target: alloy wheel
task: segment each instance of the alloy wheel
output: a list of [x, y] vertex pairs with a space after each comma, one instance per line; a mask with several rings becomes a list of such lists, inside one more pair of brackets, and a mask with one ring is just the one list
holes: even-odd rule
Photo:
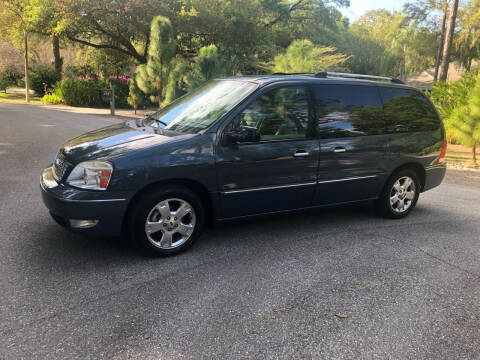
[[145, 224], [145, 232], [148, 239], [154, 246], [163, 249], [173, 249], [185, 243], [191, 236], [195, 228], [196, 220], [195, 211], [192, 205], [183, 199], [174, 198], [170, 198], [160, 202], [152, 208], [147, 217]]
[[416, 195], [416, 188], [414, 180], [408, 176], [405, 176], [398, 179], [394, 184], [390, 192], [390, 205], [393, 211], [397, 213], [402, 213], [408, 210], [412, 205]]

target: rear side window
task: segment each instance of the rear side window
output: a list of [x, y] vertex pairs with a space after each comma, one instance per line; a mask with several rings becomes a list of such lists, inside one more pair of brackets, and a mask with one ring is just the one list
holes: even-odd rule
[[317, 116], [317, 132], [320, 138], [337, 138], [381, 134], [384, 130], [383, 110], [381, 101], [376, 86], [348, 85], [317, 85], [314, 89], [314, 94], [315, 108]]
[[385, 120], [388, 133], [397, 132], [409, 132], [437, 130], [440, 124], [440, 120], [433, 106], [423, 94], [415, 90], [398, 88], [380, 87], [379, 89], [384, 104]]

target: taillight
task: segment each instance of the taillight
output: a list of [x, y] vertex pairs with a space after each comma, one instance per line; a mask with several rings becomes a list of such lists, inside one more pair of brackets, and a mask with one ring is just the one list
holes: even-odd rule
[[436, 158], [436, 163], [440, 163], [444, 161], [446, 155], [447, 145], [447, 141], [444, 141], [444, 142], [440, 150], [440, 153], [437, 159]]

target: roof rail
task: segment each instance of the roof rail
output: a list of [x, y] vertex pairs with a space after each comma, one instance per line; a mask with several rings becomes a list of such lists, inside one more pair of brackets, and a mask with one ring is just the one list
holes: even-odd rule
[[390, 77], [377, 76], [360, 74], [342, 73], [321, 71], [323, 72], [318, 72], [314, 74], [314, 77], [321, 78], [326, 78], [327, 76], [338, 77], [357, 79], [372, 80], [376, 80], [389, 81], [393, 83], [402, 84], [404, 84], [404, 82], [396, 78]]
[[300, 72], [290, 73], [280, 72], [277, 72], [272, 74], [273, 75], [316, 75], [316, 73], [312, 72]]

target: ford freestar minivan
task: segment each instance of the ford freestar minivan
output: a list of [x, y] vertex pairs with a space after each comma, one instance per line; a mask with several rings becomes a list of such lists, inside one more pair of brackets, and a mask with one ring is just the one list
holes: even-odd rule
[[244, 77], [214, 80], [144, 119], [129, 121], [84, 134], [68, 141], [60, 148], [52, 165], [44, 170], [41, 179], [43, 201], [57, 222], [73, 231], [100, 236], [116, 236], [124, 232], [142, 249], [154, 255], [168, 255], [185, 250], [198, 238], [207, 219], [217, 221], [372, 200], [380, 214], [395, 219], [405, 217], [415, 206], [420, 193], [440, 185], [447, 170], [443, 161], [446, 152], [445, 132], [435, 108], [423, 93], [394, 79], [359, 75], [320, 72], [316, 74], [275, 74], [270, 76]]

